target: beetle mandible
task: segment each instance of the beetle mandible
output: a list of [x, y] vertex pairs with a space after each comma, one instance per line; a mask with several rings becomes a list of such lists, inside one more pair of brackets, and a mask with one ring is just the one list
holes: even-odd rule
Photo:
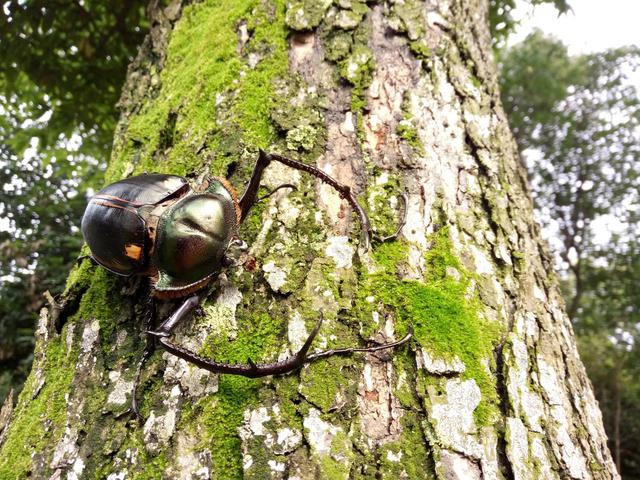
[[[137, 275], [151, 277], [152, 295], [158, 299], [185, 298], [179, 308], [155, 329], [147, 331], [147, 345], [137, 368], [132, 399], [132, 411], [138, 415], [136, 392], [142, 366], [153, 350], [156, 340], [169, 352], [209, 371], [255, 377], [286, 373], [301, 368], [304, 364], [333, 355], [367, 352], [396, 347], [405, 343], [411, 338], [411, 330], [399, 341], [369, 347], [336, 349], [309, 354], [309, 349], [322, 324], [322, 315], [300, 350], [285, 360], [259, 365], [248, 359], [247, 364], [227, 364], [204, 358], [172, 342], [169, 338], [173, 329], [198, 306], [205, 297], [204, 288], [214, 280], [223, 269], [233, 264], [233, 260], [226, 255], [230, 246], [240, 243], [239, 229], [253, 205], [260, 201], [257, 197], [261, 179], [265, 169], [273, 160], [310, 174], [333, 187], [352, 207], [362, 223], [362, 247], [368, 250], [372, 235], [369, 219], [350, 189], [316, 167], [275, 154], [268, 154], [261, 150], [244, 194], [238, 199], [235, 190], [226, 179], [213, 177], [192, 188], [186, 179], [175, 175], [145, 174], [132, 177], [110, 184], [91, 198], [82, 220], [82, 233], [95, 261], [113, 273], [123, 276]], [[392, 236], [376, 239], [382, 241], [394, 239], [404, 225], [406, 214], [406, 197], [402, 195], [404, 213], [396, 231]], [[285, 183], [267, 195], [283, 187], [293, 187]]]

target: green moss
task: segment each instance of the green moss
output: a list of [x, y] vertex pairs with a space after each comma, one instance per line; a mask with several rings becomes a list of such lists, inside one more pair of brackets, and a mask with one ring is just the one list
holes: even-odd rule
[[195, 405], [193, 417], [187, 416], [183, 420], [196, 422], [204, 428], [200, 430], [206, 432], [197, 448], [210, 450], [212, 457], [212, 477], [218, 479], [233, 479], [242, 478], [242, 467], [241, 442], [237, 430], [242, 423], [244, 412], [256, 399], [257, 390], [262, 383], [262, 380], [226, 375], [222, 375], [219, 382], [219, 390], [214, 399], [206, 396]]
[[331, 451], [330, 455], [319, 455], [321, 467], [321, 473], [320, 478], [323, 480], [345, 480], [349, 478], [350, 469], [353, 462], [354, 456], [350, 439], [343, 430], [339, 430], [331, 441]]
[[[109, 181], [121, 178], [135, 158], [134, 172], [155, 171], [186, 175], [201, 170], [207, 163], [216, 174], [224, 174], [227, 163], [242, 154], [243, 144], [266, 147], [274, 137], [274, 129], [269, 118], [269, 112], [273, 105], [273, 79], [287, 75], [286, 31], [284, 25], [284, 7], [280, 2], [273, 11], [256, 0], [247, 0], [229, 3], [206, 3], [187, 6], [171, 35], [165, 65], [160, 74], [161, 89], [157, 97], [147, 102], [137, 114], [131, 117], [119, 149], [115, 152], [107, 174]], [[252, 37], [244, 47], [243, 55], [255, 54], [260, 61], [251, 69], [238, 51], [237, 25], [244, 19], [252, 18], [247, 27]]]
[[337, 62], [344, 59], [350, 53], [353, 41], [351, 32], [339, 32], [329, 31], [330, 35], [325, 34], [323, 37], [323, 43], [325, 47], [325, 54], [327, 59], [334, 62]]
[[[399, 216], [403, 213], [397, 209], [401, 207], [398, 193], [402, 191], [400, 184], [400, 176], [386, 172], [380, 172], [375, 166], [371, 174], [372, 181], [369, 184], [367, 191], [368, 195], [367, 204], [369, 206], [368, 213], [372, 228], [375, 234], [381, 236], [385, 236], [393, 234], [397, 228], [399, 220]], [[396, 205], [392, 206], [392, 198], [396, 199]]]
[[36, 395], [36, 376], [31, 374], [22, 392], [5, 442], [0, 450], [0, 479], [24, 478], [29, 477], [33, 453], [46, 451], [60, 439], [64, 433], [67, 404], [65, 396], [70, 390], [75, 370], [69, 366], [74, 364], [78, 355], [77, 349], [67, 353], [65, 342], [64, 330], [63, 335], [49, 339], [46, 346], [36, 347], [45, 349], [46, 365], [44, 372], [44, 385]]
[[118, 286], [122, 279], [102, 268], [95, 268], [90, 287], [83, 295], [78, 312], [75, 317], [82, 319], [96, 318], [100, 324], [101, 345], [110, 345], [111, 336], [117, 327], [115, 319], [123, 307], [123, 297], [118, 291]]
[[379, 460], [380, 464], [378, 478], [393, 480], [400, 478], [419, 479], [426, 479], [434, 478], [430, 474], [433, 470], [420, 423], [422, 419], [421, 415], [412, 411], [406, 411], [401, 420], [402, 432], [399, 440], [381, 445], [379, 452]]
[[424, 147], [419, 137], [417, 129], [413, 126], [411, 122], [407, 120], [402, 120], [398, 125], [396, 129], [396, 133], [404, 140], [406, 141], [409, 146], [411, 146], [418, 155], [423, 156], [425, 153]]
[[426, 38], [422, 38], [415, 41], [410, 42], [409, 46], [411, 50], [418, 59], [425, 60], [429, 59], [433, 53], [427, 43]]
[[[244, 411], [257, 401], [258, 390], [263, 384], [263, 379], [251, 379], [229, 375], [221, 375], [219, 381], [219, 389], [215, 397], [204, 397], [196, 405], [190, 415], [185, 416], [184, 423], [196, 422], [200, 425], [204, 425], [205, 436], [201, 438], [199, 448], [207, 448], [212, 452], [213, 476], [217, 478], [240, 478], [242, 474], [241, 442], [236, 429], [242, 424]], [[230, 342], [226, 336], [218, 335], [207, 339], [206, 345], [200, 353], [204, 356], [227, 362], [246, 363], [249, 357], [257, 363], [274, 361], [282, 341], [283, 331], [286, 326], [282, 321], [283, 316], [276, 309], [268, 313], [252, 313], [268, 311], [268, 300], [256, 297], [237, 311], [238, 331], [237, 338]]]
[[[363, 276], [358, 293], [359, 318], [371, 318], [372, 309], [381, 307], [394, 311], [401, 335], [412, 325], [414, 332], [414, 340], [434, 355], [446, 359], [460, 358], [467, 369], [460, 377], [474, 379], [482, 392], [482, 401], [473, 414], [480, 425], [492, 424], [498, 415], [495, 383], [485, 365], [491, 361], [493, 346], [500, 334], [499, 326], [485, 320], [479, 315], [480, 303], [474, 296], [469, 297], [469, 287], [472, 276], [466, 272], [451, 249], [447, 229], [442, 229], [432, 237], [432, 247], [426, 256], [427, 273], [423, 281], [398, 280], [396, 273], [398, 268], [407, 261], [407, 245], [400, 242], [382, 244], [373, 253], [379, 267], [377, 272]], [[447, 269], [452, 267], [459, 273], [460, 280], [447, 274]]]
[[313, 149], [317, 135], [317, 131], [314, 127], [306, 125], [302, 125], [298, 127], [288, 131], [286, 136], [287, 148], [290, 150], [297, 150], [301, 149], [309, 151]]
[[[328, 412], [331, 408], [336, 406], [338, 400], [348, 401], [351, 405], [355, 400], [357, 394], [359, 371], [354, 367], [354, 359], [346, 357], [334, 357], [312, 364], [301, 373], [300, 380], [300, 392], [306, 400], [324, 412]], [[340, 345], [356, 344], [344, 338], [337, 335]], [[327, 371], [337, 372], [335, 375], [327, 375]]]

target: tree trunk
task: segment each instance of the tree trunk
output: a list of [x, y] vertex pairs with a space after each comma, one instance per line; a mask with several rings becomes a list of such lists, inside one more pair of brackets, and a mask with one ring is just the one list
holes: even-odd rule
[[[0, 430], [0, 478], [332, 478], [577, 478], [617, 478], [592, 388], [581, 363], [548, 255], [534, 220], [524, 171], [499, 101], [488, 28], [486, 2], [479, 0], [405, 2], [238, 0], [152, 6], [153, 28], [130, 70], [121, 101], [122, 114], [107, 175], [108, 182], [142, 171], [173, 172], [197, 181], [209, 173], [228, 177], [239, 189], [247, 181], [259, 147], [313, 163], [354, 189], [379, 234], [392, 233], [401, 209], [400, 193], [408, 194], [407, 222], [398, 241], [358, 249], [358, 222], [333, 190], [306, 175], [275, 164], [268, 168], [263, 184], [296, 183], [296, 191], [281, 190], [254, 210], [240, 232], [252, 248], [243, 266], [222, 273], [199, 313], [179, 327], [174, 339], [205, 356], [226, 361], [272, 361], [296, 351], [322, 312], [325, 322], [314, 347], [329, 348], [398, 339], [412, 325], [415, 333], [410, 345], [390, 352], [324, 359], [289, 375], [256, 379], [211, 374], [158, 349], [144, 369], [140, 389], [143, 424], [127, 415], [135, 370], [144, 345], [143, 327], [149, 288], [147, 279], [121, 279], [85, 261], [71, 273], [64, 297], [41, 315], [34, 368], [14, 410]], [[165, 317], [177, 304], [164, 302], [158, 316]]]

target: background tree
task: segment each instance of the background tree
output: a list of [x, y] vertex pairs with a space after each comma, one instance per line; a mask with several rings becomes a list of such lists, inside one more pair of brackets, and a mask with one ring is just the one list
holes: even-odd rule
[[351, 3], [246, 1], [176, 4], [153, 12], [158, 19], [132, 67], [120, 103], [122, 110], [106, 181], [150, 170], [182, 174], [196, 180], [209, 173], [225, 176], [240, 187], [247, 179], [259, 146], [315, 163], [353, 187], [381, 233], [394, 229], [399, 192], [408, 193], [408, 217], [402, 240], [364, 252], [357, 243], [357, 229], [336, 194], [306, 177], [278, 168], [269, 171], [264, 186], [275, 187], [285, 177], [299, 186], [295, 192], [281, 191], [253, 213], [243, 234], [255, 259], [221, 277], [197, 316], [179, 328], [176, 340], [208, 356], [229, 361], [271, 361], [295, 349], [321, 311], [326, 321], [318, 343], [330, 347], [401, 336], [411, 324], [416, 332], [411, 347], [390, 355], [327, 359], [286, 377], [257, 379], [212, 375], [158, 351], [145, 369], [141, 391], [144, 426], [126, 416], [136, 361], [142, 350], [141, 326], [148, 283], [118, 278], [85, 262], [72, 272], [60, 303], [40, 317], [35, 365], [13, 413], [7, 406], [0, 418], [12, 418], [0, 433], [0, 475], [28, 476], [259, 478], [502, 478], [616, 478], [592, 389], [580, 362], [559, 292], [552, 282], [552, 265], [537, 235], [523, 169], [499, 102], [488, 22], [488, 4], [484, 1]]
[[86, 200], [86, 191], [101, 183], [117, 117], [115, 108], [127, 67], [146, 32], [145, 1], [90, 2], [58, 1], [4, 1], [0, 15], [0, 61], [3, 66], [0, 77], [0, 220], [2, 227], [0, 237], [0, 401], [4, 400], [10, 388], [20, 388], [30, 368], [33, 349], [33, 334], [38, 312], [44, 304], [44, 291], [56, 295], [62, 292], [67, 273], [78, 254], [82, 240], [78, 228]]
[[[528, 166], [540, 218], [556, 238], [555, 243], [562, 283], [585, 363], [598, 395], [616, 464], [625, 478], [640, 478], [638, 463], [640, 451], [635, 440], [638, 429], [638, 402], [637, 347], [640, 305], [636, 291], [639, 277], [637, 233], [638, 229], [638, 177], [640, 153], [640, 99], [628, 76], [637, 67], [640, 52], [635, 46], [570, 58], [563, 43], [536, 31], [523, 42], [502, 53], [501, 83], [503, 99], [511, 124]], [[605, 222], [626, 226], [618, 235], [605, 232]]]

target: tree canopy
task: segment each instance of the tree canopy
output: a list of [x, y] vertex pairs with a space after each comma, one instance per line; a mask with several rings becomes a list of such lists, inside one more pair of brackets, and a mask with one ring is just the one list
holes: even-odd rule
[[2, 226], [0, 234], [0, 356], [0, 402], [11, 386], [19, 386], [30, 366], [33, 331], [37, 312], [44, 302], [43, 292], [59, 293], [82, 243], [78, 228], [86, 200], [86, 191], [99, 183], [109, 151], [117, 118], [116, 104], [128, 65], [146, 32], [145, 2], [122, 0], [111, 2], [79, 1], [12, 1], [4, 2], [0, 14], [0, 61], [3, 66], [0, 76], [0, 219]]

